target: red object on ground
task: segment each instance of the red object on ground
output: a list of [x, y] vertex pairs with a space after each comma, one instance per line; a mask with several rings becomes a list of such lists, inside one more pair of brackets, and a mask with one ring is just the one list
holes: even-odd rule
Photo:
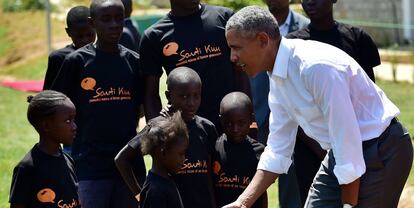
[[44, 81], [42, 80], [16, 80], [12, 81], [4, 80], [6, 81], [1, 81], [0, 84], [2, 86], [11, 88], [19, 91], [30, 92], [38, 92], [42, 91]]

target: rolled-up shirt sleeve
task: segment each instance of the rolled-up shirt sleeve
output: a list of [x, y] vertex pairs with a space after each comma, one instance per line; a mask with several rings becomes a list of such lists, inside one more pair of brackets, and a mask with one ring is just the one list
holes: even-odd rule
[[275, 96], [271, 93], [269, 96], [269, 106], [271, 111], [269, 119], [269, 130], [270, 132], [268, 138], [267, 145], [264, 151], [261, 156], [257, 169], [264, 170], [275, 173], [282, 174], [287, 173], [289, 168], [292, 163], [291, 157], [293, 153], [294, 149], [296, 135], [298, 127], [297, 123], [291, 120], [286, 111], [283, 107], [277, 100]]
[[332, 69], [330, 65], [322, 64], [318, 64], [313, 66], [307, 71], [307, 75], [305, 79], [305, 84], [309, 91], [313, 96], [315, 101], [322, 111], [324, 119], [328, 122], [329, 138], [336, 164], [334, 168], [334, 173], [338, 180], [339, 184], [347, 184], [352, 182], [363, 175], [366, 169], [363, 155], [361, 134], [353, 106], [352, 99], [349, 89], [349, 79], [352, 79], [352, 74], [345, 69], [343, 70]]

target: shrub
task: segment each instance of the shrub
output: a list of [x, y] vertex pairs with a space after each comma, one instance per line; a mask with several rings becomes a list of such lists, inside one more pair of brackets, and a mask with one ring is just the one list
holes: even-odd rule
[[246, 6], [253, 5], [264, 5], [264, 4], [263, 0], [205, 0], [205, 1], [207, 4], [224, 6], [227, 7], [231, 8], [236, 11]]

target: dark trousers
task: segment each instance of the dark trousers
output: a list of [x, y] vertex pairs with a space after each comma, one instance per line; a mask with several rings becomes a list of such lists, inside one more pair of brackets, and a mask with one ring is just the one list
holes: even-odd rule
[[[401, 193], [410, 171], [413, 160], [413, 149], [411, 139], [405, 128], [397, 121], [394, 120], [389, 127], [377, 138], [363, 142], [363, 151], [366, 168], [366, 172], [361, 176], [360, 183], [360, 187], [357, 207], [366, 208], [397, 208]], [[310, 208], [318, 207], [319, 208], [338, 208], [342, 207], [341, 196], [341, 189], [333, 172], [336, 161], [331, 150], [324, 160], [316, 176], [309, 192], [305, 207]]]
[[82, 208], [129, 208], [133, 207], [136, 208], [140, 206], [137, 201], [125, 183], [121, 178], [115, 178], [113, 179], [89, 180], [85, 180], [79, 181], [79, 195]]
[[315, 176], [318, 171], [321, 164], [321, 160], [309, 147], [306, 143], [304, 143], [300, 137], [307, 137], [304, 133], [302, 134], [303, 130], [299, 127], [296, 141], [295, 145], [294, 156], [295, 170], [297, 178], [298, 184], [302, 205], [301, 207], [303, 207], [307, 198], [308, 193], [311, 186], [313, 182]]

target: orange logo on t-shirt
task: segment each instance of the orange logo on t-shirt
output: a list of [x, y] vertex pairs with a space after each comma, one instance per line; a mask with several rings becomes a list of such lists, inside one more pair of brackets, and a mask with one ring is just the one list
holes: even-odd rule
[[212, 169], [214, 174], [218, 175], [221, 169], [221, 166], [219, 162], [218, 161], [214, 161], [212, 165]]
[[179, 47], [177, 43], [175, 42], [170, 42], [166, 44], [163, 48], [163, 54], [166, 56], [176, 55], [177, 53], [177, 51]]
[[80, 205], [80, 201], [76, 199], [72, 199], [71, 201], [65, 203], [64, 200], [58, 200], [57, 205], [55, 202], [56, 195], [54, 191], [52, 189], [48, 188], [44, 188], [37, 193], [37, 198], [40, 202], [45, 203], [49, 203], [56, 204], [57, 207], [62, 208], [72, 208], [77, 207]]
[[81, 87], [85, 90], [94, 90], [94, 88], [96, 85], [96, 81], [95, 79], [90, 77], [88, 77], [84, 78], [81, 82]]
[[56, 196], [55, 192], [51, 189], [50, 188], [46, 188], [41, 190], [37, 193], [37, 197], [40, 202], [46, 203], [50, 202], [51, 203], [55, 203], [54, 200]]

